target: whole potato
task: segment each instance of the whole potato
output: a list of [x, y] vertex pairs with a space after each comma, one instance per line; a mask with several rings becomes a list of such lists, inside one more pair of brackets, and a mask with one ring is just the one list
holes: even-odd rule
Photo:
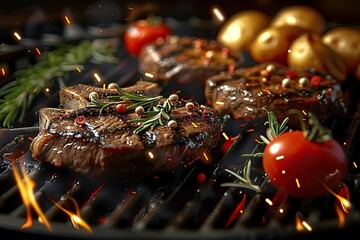
[[216, 40], [225, 46], [231, 49], [236, 51], [243, 50], [248, 50], [250, 44], [259, 32], [270, 24], [271, 18], [270, 16], [263, 12], [255, 10], [245, 10], [237, 13], [233, 15], [227, 20], [224, 23], [220, 28], [217, 34]]
[[353, 74], [360, 63], [360, 29], [355, 27], [347, 26], [340, 26], [331, 29], [322, 36], [322, 41], [333, 50], [339, 54], [345, 62], [347, 66], [348, 72], [349, 74]]
[[277, 26], [277, 27], [286, 25], [295, 26], [302, 28], [310, 32], [321, 34], [325, 31], [325, 18], [316, 10], [314, 8], [302, 5], [294, 5], [286, 7], [279, 10], [276, 15], [272, 18], [271, 26]]
[[252, 58], [257, 62], [266, 62], [273, 61], [287, 65], [287, 56], [290, 45], [294, 40], [302, 34], [306, 32], [304, 29], [292, 26], [282, 26], [280, 27], [268, 27], [262, 30], [256, 37], [252, 43], [250, 47], [249, 52]]
[[320, 35], [313, 33], [304, 33], [296, 39], [293, 42], [290, 46], [288, 54], [288, 66], [295, 68], [314, 68], [321, 72], [327, 73], [331, 75], [340, 82], [342, 82], [346, 79], [347, 75], [347, 71], [345, 63], [339, 55], [329, 47], [322, 42]]

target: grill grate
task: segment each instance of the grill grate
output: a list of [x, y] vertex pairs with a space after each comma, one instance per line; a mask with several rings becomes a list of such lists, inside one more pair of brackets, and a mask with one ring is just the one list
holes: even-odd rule
[[[32, 159], [28, 147], [31, 139], [36, 133], [24, 135], [25, 142], [19, 143], [14, 140], [18, 133], [8, 133], [1, 136], [0, 191], [0, 229], [15, 236], [38, 239], [49, 237], [53, 239], [94, 239], [153, 238], [162, 239], [191, 237], [193, 239], [221, 238], [238, 239], [276, 239], [283, 238], [294, 239], [307, 237], [312, 238], [328, 236], [350, 237], [352, 232], [360, 223], [360, 195], [359, 180], [350, 179], [346, 182], [351, 192], [353, 207], [346, 219], [344, 228], [339, 228], [339, 221], [333, 206], [335, 199], [331, 195], [312, 200], [298, 200], [287, 198], [283, 207], [284, 213], [279, 214], [277, 205], [271, 207], [265, 202], [266, 198], [285, 198], [266, 183], [259, 162], [253, 161], [252, 178], [255, 183], [263, 186], [264, 191], [260, 196], [249, 190], [231, 187], [222, 187], [221, 183], [235, 181], [234, 177], [223, 170], [228, 168], [237, 172], [244, 166], [246, 159], [239, 157], [242, 153], [249, 153], [255, 146], [254, 138], [264, 131], [263, 120], [251, 123], [244, 127], [238, 122], [229, 120], [225, 130], [230, 135], [239, 137], [224, 155], [219, 148], [214, 151], [212, 165], [197, 161], [188, 166], [180, 166], [173, 172], [159, 176], [131, 182], [108, 177], [100, 178], [79, 175], [67, 169], [59, 169], [45, 163], [40, 163]], [[26, 220], [27, 213], [14, 178], [11, 162], [7, 158], [7, 153], [19, 153], [16, 168], [23, 164], [29, 176], [36, 184], [34, 190], [37, 201], [52, 225], [52, 231], [47, 229], [34, 218], [33, 226], [28, 229], [20, 229]], [[338, 140], [347, 142], [346, 151], [349, 162], [359, 163], [360, 153], [358, 148], [360, 137], [359, 121], [357, 115], [360, 111], [355, 107], [352, 118], [339, 119], [330, 125]], [[107, 82], [117, 82], [121, 85], [130, 84], [138, 79], [136, 68], [136, 60], [125, 56], [121, 51], [118, 58], [124, 59], [121, 65], [103, 65], [96, 70], [102, 72]], [[55, 201], [67, 209], [75, 211], [74, 201], [78, 204], [82, 218], [92, 227], [93, 233], [74, 228], [69, 219], [51, 200]], [[36, 111], [39, 107], [57, 104], [59, 95], [55, 94], [45, 101], [40, 99], [27, 117], [27, 126], [37, 123]], [[310, 224], [313, 230], [300, 232], [295, 229], [296, 218], [298, 214]], [[227, 221], [246, 194], [244, 212], [227, 226]], [[75, 75], [69, 77], [73, 84], [88, 82], [93, 71], [82, 72], [81, 77]], [[202, 183], [198, 182], [198, 174], [205, 174], [206, 180]], [[352, 91], [356, 92], [359, 86], [354, 86]], [[246, 132], [251, 128], [255, 128], [255, 132]], [[357, 96], [353, 102], [358, 102]]]

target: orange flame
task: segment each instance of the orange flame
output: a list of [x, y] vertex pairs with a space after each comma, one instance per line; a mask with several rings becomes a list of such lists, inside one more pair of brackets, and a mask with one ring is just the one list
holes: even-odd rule
[[87, 230], [87, 231], [92, 232], [92, 230], [90, 226], [81, 218], [80, 210], [78, 205], [75, 199], [74, 199], [70, 197], [68, 199], [72, 201], [75, 207], [75, 212], [70, 211], [61, 206], [60, 204], [56, 202], [49, 198], [54, 204], [57, 207], [61, 210], [68, 215], [73, 225], [76, 229], [77, 229], [81, 228], [78, 226], [81, 226]]
[[342, 183], [341, 188], [339, 192], [341, 194], [338, 194], [333, 191], [324, 184], [323, 184], [326, 189], [337, 198], [338, 202], [335, 203], [335, 209], [339, 219], [339, 226], [342, 227], [343, 227], [345, 223], [345, 219], [351, 208], [351, 202], [349, 201], [350, 197], [350, 193], [347, 187], [344, 183]]
[[[346, 214], [349, 213], [349, 212], [351, 208], [351, 202], [349, 201], [350, 197], [348, 193], [346, 197], [344, 197], [338, 194], [333, 191], [328, 187], [324, 184], [322, 185], [332, 194], [337, 198], [340, 203], [343, 210]], [[347, 188], [345, 184], [343, 182], [342, 186], [345, 188]]]
[[45, 225], [49, 230], [51, 230], [51, 226], [45, 215], [42, 211], [40, 207], [37, 202], [33, 192], [33, 187], [34, 189], [35, 185], [34, 181], [27, 175], [23, 166], [21, 164], [21, 172], [20, 174], [16, 168], [14, 161], [12, 164], [13, 166], [13, 171], [15, 179], [17, 183], [18, 188], [25, 206], [27, 215], [26, 221], [21, 228], [21, 229], [28, 228], [32, 225], [32, 213], [31, 209], [32, 209], [38, 214], [38, 218], [40, 223]]

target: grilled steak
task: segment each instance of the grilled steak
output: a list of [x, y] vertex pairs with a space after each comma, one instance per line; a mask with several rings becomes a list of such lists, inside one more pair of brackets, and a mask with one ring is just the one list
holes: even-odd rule
[[[40, 115], [48, 120], [39, 133], [33, 140], [30, 147], [33, 158], [42, 161], [48, 162], [58, 167], [67, 167], [81, 174], [104, 175], [108, 174], [124, 178], [134, 178], [152, 175], [173, 170], [178, 164], [188, 164], [202, 157], [204, 152], [211, 151], [218, 143], [222, 130], [222, 122], [214, 109], [193, 102], [186, 105], [189, 101], [185, 100], [173, 100], [171, 104], [171, 108], [166, 115], [170, 117], [161, 119], [163, 125], [155, 124], [154, 129], [148, 128], [139, 132], [135, 132], [142, 124], [131, 120], [148, 117], [132, 111], [120, 114], [112, 108], [100, 114], [100, 109], [89, 107], [72, 110], [60, 109], [56, 110], [44, 108], [40, 111]], [[160, 98], [157, 107], [165, 103], [166, 99]]]
[[[97, 92], [102, 100], [106, 99], [109, 96], [118, 94], [118, 92], [115, 88], [111, 89], [105, 89], [88, 85], [82, 84], [71, 86], [61, 88], [59, 93], [60, 103], [60, 107], [71, 109], [75, 109], [85, 107], [90, 103], [89, 96], [90, 92]], [[137, 81], [134, 85], [127, 87], [122, 88], [127, 91], [145, 95], [148, 96], [158, 96], [161, 90], [160, 86], [156, 83], [147, 81]]]
[[[207, 104], [213, 107], [221, 113], [228, 114], [233, 118], [247, 121], [251, 121], [261, 117], [265, 117], [267, 113], [263, 108], [274, 112], [281, 122], [288, 115], [287, 111], [291, 109], [298, 109], [307, 112], [313, 112], [319, 119], [322, 123], [335, 117], [346, 113], [348, 104], [343, 95], [341, 88], [331, 76], [316, 72], [312, 69], [300, 71], [296, 71], [280, 64], [272, 63], [264, 63], [246, 68], [240, 68], [233, 71], [222, 72], [207, 79], [205, 89], [205, 93]], [[293, 114], [288, 125], [295, 127], [299, 127], [299, 121]]]
[[[204, 104], [205, 100], [203, 90], [205, 82], [207, 78], [220, 72], [240, 65], [242, 59], [239, 54], [230, 51], [217, 42], [213, 40], [202, 39], [194, 37], [173, 35], [168, 37], [163, 41], [158, 41], [145, 46], [139, 57], [139, 70], [143, 75], [143, 80], [160, 80], [159, 82], [164, 83], [163, 88], [164, 96], [176, 92], [181, 92], [182, 98], [192, 99]], [[152, 74], [152, 77], [148, 77], [147, 73]]]

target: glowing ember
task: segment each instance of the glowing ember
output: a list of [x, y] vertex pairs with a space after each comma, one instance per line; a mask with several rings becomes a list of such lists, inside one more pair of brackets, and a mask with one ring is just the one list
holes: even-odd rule
[[247, 132], [254, 132], [254, 129], [248, 129]]
[[273, 205], [273, 202], [268, 198], [266, 198], [265, 201], [267, 203], [271, 206]]
[[16, 32], [14, 32], [14, 36], [20, 41], [21, 40], [21, 36]]
[[302, 112], [306, 117], [307, 114], [305, 110], [302, 110]]
[[20, 174], [16, 168], [14, 161], [12, 164], [13, 173], [20, 193], [22, 199], [26, 208], [27, 218], [26, 216], [26, 221], [21, 228], [23, 229], [25, 228], [29, 228], [32, 224], [32, 213], [34, 210], [37, 215], [38, 213], [38, 218], [40, 223], [44, 225], [50, 230], [51, 230], [51, 226], [45, 215], [42, 211], [36, 200], [33, 191], [34, 186], [35, 188], [35, 184], [32, 180], [26, 173], [24, 168], [21, 164], [21, 172]]
[[192, 121], [192, 125], [197, 128], [198, 126], [193, 122]]
[[66, 16], [65, 15], [65, 19], [68, 25], [69, 24], [71, 23], [68, 17]]
[[245, 193], [241, 201], [232, 213], [231, 215], [228, 219], [225, 225], [225, 229], [226, 228], [236, 219], [244, 212], [246, 199], [246, 195]]
[[68, 215], [73, 225], [76, 229], [79, 229], [80, 227], [81, 226], [87, 230], [87, 231], [92, 232], [92, 230], [90, 226], [81, 218], [80, 210], [76, 200], [70, 197], [69, 200], [71, 200], [74, 205], [75, 209], [75, 212], [70, 211], [61, 206], [60, 204], [50, 199], [54, 204], [56, 206], [61, 210]]
[[100, 82], [102, 81], [99, 75], [97, 74], [99, 73], [94, 73], [94, 76], [97, 81]]
[[218, 101], [214, 102], [219, 105], [224, 105], [224, 102]]
[[298, 179], [298, 178], [295, 179], [297, 187], [300, 188], [300, 183]]
[[203, 173], [199, 173], [197, 177], [197, 182], [200, 183], [204, 183], [206, 179], [206, 175]]
[[255, 138], [254, 141], [258, 143], [259, 145], [261, 142], [261, 141]]
[[226, 134], [225, 132], [222, 132], [223, 137], [224, 135], [225, 140], [228, 140], [229, 138]]
[[150, 78], [153, 78], [155, 76], [153, 74], [146, 72], [145, 75], [146, 76]]
[[154, 156], [152, 152], [148, 152], [149, 157], [152, 159], [154, 158]]
[[76, 67], [76, 70], [79, 72], [81, 72], [81, 69], [78, 67]]
[[223, 22], [224, 20], [224, 16], [223, 15], [218, 8], [213, 8], [213, 12], [219, 21]]
[[210, 160], [209, 159], [206, 153], [204, 152], [203, 151], [204, 158], [205, 156], [206, 161]]
[[106, 84], [104, 82], [103, 86], [103, 90], [107, 89], [106, 88]]
[[353, 162], [354, 167], [357, 168], [357, 166], [356, 162]]
[[39, 48], [35, 48], [35, 49], [37, 52], [40, 57], [41, 55], [41, 50], [40, 52]]
[[5, 76], [6, 74], [5, 68], [0, 69], [2, 70], [2, 75]]

